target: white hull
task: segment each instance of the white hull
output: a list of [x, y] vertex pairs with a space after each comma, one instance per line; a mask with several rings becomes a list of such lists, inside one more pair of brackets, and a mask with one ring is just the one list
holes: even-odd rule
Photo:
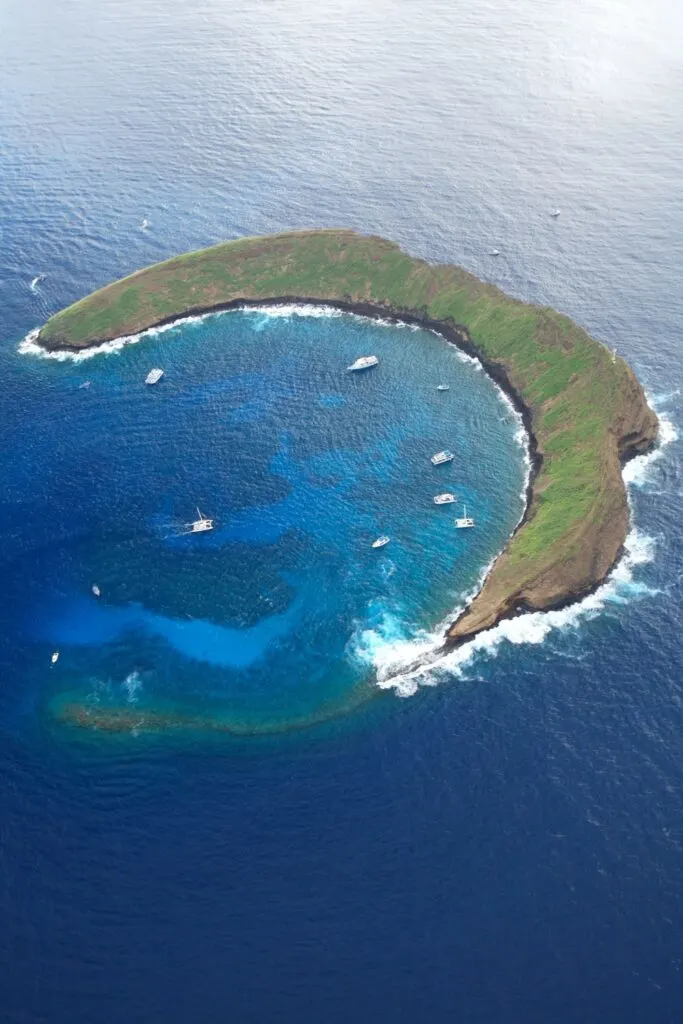
[[446, 464], [454, 460], [454, 455], [446, 450], [441, 452], [437, 453], [431, 457], [431, 461], [433, 465], [437, 466]]
[[378, 365], [379, 361], [378, 357], [374, 355], [370, 356], [361, 357], [354, 362], [354, 363], [347, 367], [348, 372], [353, 372], [368, 369]]
[[473, 518], [467, 516], [466, 512], [466, 508], [467, 507], [463, 506], [463, 516], [455, 519], [455, 528], [462, 529], [471, 528], [475, 526], [475, 523]]

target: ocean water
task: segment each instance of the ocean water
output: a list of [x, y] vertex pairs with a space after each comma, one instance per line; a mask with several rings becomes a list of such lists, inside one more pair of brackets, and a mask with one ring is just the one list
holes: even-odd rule
[[[37, 406], [34, 434], [8, 453], [7, 480], [15, 495], [7, 510], [6, 533], [14, 537], [10, 559], [13, 649], [23, 644], [35, 678], [22, 689], [38, 691], [59, 720], [76, 708], [100, 717], [124, 714], [124, 723], [149, 732], [149, 715], [163, 714], [167, 726], [199, 721], [229, 732], [273, 733], [314, 724], [378, 697], [377, 658], [397, 644], [423, 643], [476, 585], [482, 569], [502, 547], [523, 512], [528, 460], [521, 418], [479, 364], [433, 333], [311, 306], [274, 306], [196, 318], [95, 354], [36, 361], [27, 342], [23, 359], [10, 349], [13, 395]], [[187, 535], [199, 505], [216, 519], [212, 534]], [[352, 374], [345, 368], [367, 351], [378, 354], [380, 366]], [[454, 519], [467, 505], [478, 521], [476, 532], [455, 531]], [[165, 379], [153, 389], [143, 383], [151, 362], [165, 365]], [[429, 457], [446, 446], [458, 454], [452, 463], [434, 468]], [[15, 512], [26, 507], [43, 508], [40, 542], [33, 520]], [[449, 487], [459, 502], [437, 508], [432, 498]], [[391, 540], [379, 551], [371, 543], [383, 533]], [[58, 667], [49, 661], [54, 648], [61, 652]]]
[[[13, 1023], [388, 1021], [679, 1022], [683, 1000], [683, 734], [681, 420], [683, 70], [679, 52], [683, 13], [669, 4], [610, 0], [463, 4], [278, 0], [204, 4], [10, 0], [0, 12], [0, 521], [2, 525], [0, 623], [0, 1019]], [[414, 656], [433, 652], [439, 626], [468, 593], [519, 517], [525, 468], [517, 421], [487, 377], [435, 335], [318, 310], [245, 310], [184, 325], [80, 362], [49, 360], [19, 350], [23, 338], [58, 308], [117, 276], [176, 252], [242, 234], [342, 224], [394, 238], [418, 257], [458, 262], [517, 296], [564, 310], [632, 362], [662, 420], [661, 448], [626, 467], [633, 521], [624, 557], [606, 585], [579, 607], [516, 619], [417, 673]], [[122, 732], [82, 729], [62, 719], [73, 708], [140, 716], [140, 727]], [[479, 527], [462, 538], [430, 497], [448, 485], [471, 508]], [[214, 534], [192, 538], [177, 535], [198, 506], [217, 520]], [[380, 354], [380, 367], [358, 378], [343, 368], [366, 350]], [[434, 471], [427, 455], [447, 445], [457, 454], [453, 466]], [[155, 390], [141, 384], [152, 365], [168, 371]], [[369, 543], [386, 531], [392, 544], [378, 553]]]

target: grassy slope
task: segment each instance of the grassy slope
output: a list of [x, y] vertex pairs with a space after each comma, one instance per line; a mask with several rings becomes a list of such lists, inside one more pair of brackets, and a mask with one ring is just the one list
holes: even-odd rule
[[585, 521], [604, 514], [614, 505], [606, 490], [605, 453], [612, 425], [623, 416], [624, 395], [633, 391], [633, 376], [629, 368], [567, 318], [555, 312], [515, 301], [456, 266], [432, 266], [409, 257], [391, 242], [343, 231], [320, 231], [241, 240], [184, 255], [146, 269], [97, 292], [51, 318], [40, 333], [40, 342], [48, 347], [78, 346], [134, 332], [191, 308], [206, 307], [239, 298], [251, 299], [290, 296], [372, 302], [400, 310], [423, 311], [436, 320], [452, 320], [466, 327], [475, 344], [487, 359], [502, 364], [532, 414], [533, 428], [545, 461], [536, 483], [533, 514], [512, 541], [498, 572], [497, 585], [520, 590], [554, 564], [569, 558], [579, 541]]

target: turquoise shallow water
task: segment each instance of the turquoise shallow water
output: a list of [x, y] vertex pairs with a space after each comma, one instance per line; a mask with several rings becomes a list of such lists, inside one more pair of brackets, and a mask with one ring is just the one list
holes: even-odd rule
[[[683, 894], [683, 549], [682, 402], [683, 125], [682, 7], [667, 0], [483, 0], [479, 2], [311, 0], [144, 0], [5, 0], [0, 9], [0, 1016], [3, 1024], [302, 1024], [512, 1024], [680, 1024], [682, 998]], [[112, 736], [55, 726], [49, 702], [71, 685], [81, 697], [223, 713], [241, 697], [243, 715], [283, 722], [266, 695], [293, 695], [302, 715], [319, 706], [312, 676], [269, 682], [259, 660], [244, 671], [214, 661], [235, 656], [230, 634], [205, 639], [177, 624], [208, 621], [244, 634], [266, 622], [327, 622], [306, 644], [349, 674], [324, 679], [325, 692], [345, 700], [373, 663], [385, 669], [414, 627], [438, 623], [506, 532], [495, 500], [512, 517], [521, 467], [511, 428], [501, 424], [500, 454], [485, 434], [499, 407], [487, 382], [459, 366], [442, 431], [430, 361], [451, 358], [437, 341], [430, 360], [411, 360], [405, 332], [380, 328], [381, 376], [351, 383], [338, 371], [354, 325], [340, 323], [323, 346], [324, 322], [243, 323], [239, 367], [229, 344], [196, 345], [212, 325], [136, 345], [118, 356], [70, 366], [17, 355], [20, 339], [63, 305], [150, 262], [225, 239], [298, 227], [337, 225], [381, 234], [429, 261], [458, 263], [517, 297], [563, 310], [630, 361], [670, 426], [659, 458], [629, 467], [635, 531], [615, 580], [581, 609], [517, 620], [422, 679], [403, 678], [400, 691], [317, 728], [255, 740], [191, 733]], [[433, 484], [422, 442], [452, 446], [483, 524], [462, 546], [422, 502]], [[197, 501], [221, 526], [202, 546], [174, 547], [167, 525], [189, 518]], [[321, 575], [312, 602], [301, 581], [329, 549], [333, 566], [359, 566], [337, 629], [338, 575]], [[397, 541], [375, 562], [365, 544], [388, 520]], [[410, 587], [372, 576], [384, 560], [399, 561]], [[168, 370], [163, 386], [147, 394], [141, 380], [155, 362]], [[375, 440], [355, 428], [364, 391]], [[364, 658], [349, 658], [342, 638], [355, 635], [357, 617]], [[306, 394], [296, 352], [311, 331], [302, 362], [317, 387]], [[206, 443], [206, 437], [236, 440], [233, 456]], [[286, 627], [265, 649], [282, 651], [293, 637]], [[430, 584], [412, 547], [423, 536]], [[55, 672], [48, 659], [57, 643], [64, 652]], [[259, 435], [262, 449], [245, 449], [242, 437]], [[99, 606], [89, 597], [92, 581], [104, 590]], [[188, 657], [181, 642], [215, 659]], [[393, 359], [407, 363], [396, 381]]]
[[[46, 681], [59, 707], [67, 699], [100, 711], [110, 706], [139, 711], [162, 708], [256, 731], [283, 728], [339, 712], [371, 695], [381, 649], [438, 629], [505, 541], [523, 511], [524, 443], [519, 418], [479, 365], [431, 332], [377, 322], [316, 307], [272, 308], [218, 314], [145, 337], [137, 344], [75, 362], [44, 360], [23, 370], [48, 375], [42, 416], [54, 422], [48, 447], [26, 446], [32, 472], [25, 475], [21, 501], [31, 502], [48, 469], [55, 480], [72, 482], [50, 501], [51, 531], [59, 540], [35, 562], [21, 560], [26, 642], [43, 645]], [[194, 517], [196, 505], [216, 520], [214, 533], [183, 537], [181, 524]], [[356, 375], [345, 369], [359, 354], [377, 353], [380, 367]], [[453, 520], [465, 504], [477, 521], [474, 531], [456, 531]], [[163, 365], [167, 375], [153, 390], [142, 383], [151, 365]], [[434, 468], [429, 456], [446, 447], [457, 456], [451, 464]], [[458, 504], [436, 507], [432, 496], [446, 490], [456, 493]], [[60, 650], [59, 665], [48, 671], [47, 648]], [[370, 545], [382, 533], [392, 538], [381, 551]], [[100, 599], [90, 593], [93, 582], [103, 591]]]

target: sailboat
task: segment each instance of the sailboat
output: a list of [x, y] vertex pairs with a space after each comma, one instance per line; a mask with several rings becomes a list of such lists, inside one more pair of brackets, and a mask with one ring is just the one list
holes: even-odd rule
[[197, 507], [197, 514], [198, 518], [196, 520], [186, 524], [182, 534], [190, 534], [210, 531], [214, 529], [214, 520], [204, 516]]
[[475, 523], [473, 518], [467, 516], [466, 507], [467, 506], [463, 505], [463, 516], [455, 519], [455, 526], [459, 529], [475, 527]]

